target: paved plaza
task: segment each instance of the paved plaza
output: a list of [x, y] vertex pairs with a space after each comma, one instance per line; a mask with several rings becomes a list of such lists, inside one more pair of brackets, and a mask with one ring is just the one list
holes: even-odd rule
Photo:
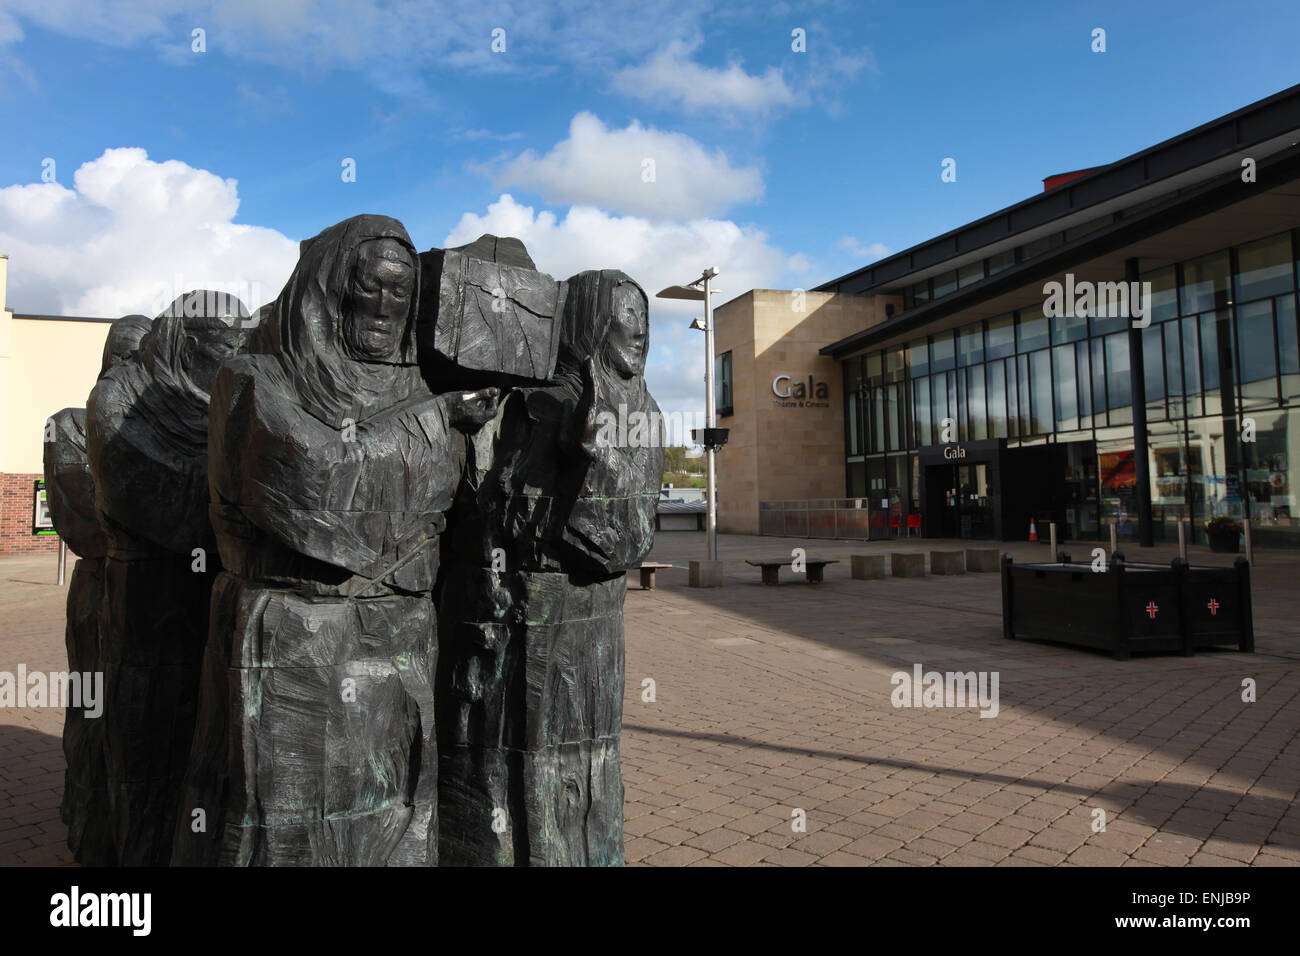
[[[1226, 650], [1115, 661], [1109, 655], [1002, 638], [998, 574], [861, 581], [850, 578], [849, 553], [953, 547], [937, 541], [857, 542], [721, 536], [725, 588], [688, 589], [686, 563], [704, 553], [702, 533], [660, 533], [651, 560], [668, 562], [654, 591], [628, 590], [624, 751], [627, 859], [631, 865], [1294, 865], [1300, 862], [1300, 811], [1293, 806], [1300, 777], [1300, 555], [1261, 552], [1254, 571], [1256, 655]], [[60, 710], [0, 709], [0, 864], [70, 864], [58, 811], [63, 775]], [[0, 558], [0, 671], [64, 669], [63, 600], [52, 555]], [[977, 708], [894, 708], [890, 676], [919, 664], [926, 670], [998, 673], [999, 713], [984, 719]], [[784, 553], [795, 547], [842, 561], [827, 568], [825, 585], [809, 586], [785, 568], [781, 587], [765, 587], [744, 558]], [[1129, 548], [1129, 559], [1168, 561], [1173, 550]], [[1046, 545], [1009, 545], [1018, 560], [1047, 557]], [[1193, 563], [1229, 563], [1231, 558], [1197, 550]], [[1242, 701], [1242, 681], [1256, 684], [1256, 701]], [[1067, 546], [1080, 559], [1093, 545]]]

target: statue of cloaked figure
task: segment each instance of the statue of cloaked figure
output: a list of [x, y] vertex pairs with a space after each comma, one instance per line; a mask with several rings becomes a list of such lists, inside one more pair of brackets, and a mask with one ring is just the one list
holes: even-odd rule
[[[94, 485], [87, 454], [85, 408], [65, 408], [49, 418], [44, 449], [44, 468], [48, 502], [54, 527], [67, 547], [78, 556], [68, 584], [65, 639], [69, 672], [85, 675], [101, 674], [99, 614], [103, 598], [104, 563], [109, 544], [95, 512]], [[88, 866], [111, 866], [117, 863], [110, 822], [101, 719], [86, 716], [85, 707], [66, 708], [62, 745], [67, 763], [61, 816], [68, 829], [68, 845], [78, 863]], [[150, 328], [150, 320], [144, 315], [127, 315], [111, 324], [105, 343], [100, 377], [116, 366], [133, 359], [142, 338]]]
[[193, 726], [199, 667], [206, 630], [209, 592], [217, 561], [206, 510], [208, 394], [219, 364], [238, 350], [247, 334], [231, 328], [246, 312], [238, 299], [218, 292], [194, 291], [180, 297], [152, 323], [135, 359], [109, 369], [91, 392], [86, 409], [87, 446], [97, 514], [107, 539], [100, 618], [100, 656], [106, 699], [101, 720], [112, 846], [118, 865], [166, 865]]
[[[453, 515], [455, 560], [448, 562], [439, 592], [442, 650], [437, 691], [440, 762], [440, 854], [445, 865], [619, 865], [623, 863], [623, 788], [619, 752], [624, 676], [625, 571], [638, 565], [651, 546], [663, 457], [661, 418], [643, 378], [648, 339], [648, 301], [642, 288], [620, 271], [591, 271], [569, 279], [554, 385], [515, 389], [502, 401], [494, 429], [484, 429], [473, 444]], [[637, 426], [620, 433], [619, 421]]]
[[437, 865], [437, 793], [432, 691], [437, 645], [432, 593], [438, 568], [439, 539], [464, 460], [464, 435], [496, 414], [496, 389], [435, 397], [423, 383], [416, 361], [415, 327], [420, 263], [403, 225], [387, 216], [362, 215], [338, 223], [303, 244], [295, 270], [244, 355], [224, 367], [214, 389], [210, 440], [212, 516], [225, 569], [215, 587], [198, 725], [173, 862], [184, 865]]

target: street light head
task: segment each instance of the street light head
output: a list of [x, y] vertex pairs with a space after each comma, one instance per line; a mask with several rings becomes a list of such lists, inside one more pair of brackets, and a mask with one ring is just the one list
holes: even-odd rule
[[702, 291], [679, 285], [680, 286], [670, 286], [662, 290], [656, 294], [656, 298], [682, 299], [699, 301], [705, 298], [704, 294]]
[[704, 272], [703, 278], [714, 278], [720, 274], [716, 266], [709, 266]]
[[706, 331], [706, 326], [703, 319], [699, 317], [695, 317], [692, 321], [689, 328], [701, 331]]

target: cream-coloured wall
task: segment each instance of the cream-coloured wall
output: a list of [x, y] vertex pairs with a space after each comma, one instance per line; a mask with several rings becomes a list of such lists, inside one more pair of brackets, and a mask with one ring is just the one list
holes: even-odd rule
[[[821, 347], [885, 320], [885, 304], [898, 302], [892, 297], [806, 292], [775, 290], [754, 290], [717, 308], [716, 352], [733, 352], [734, 414], [718, 424], [732, 429], [730, 440], [719, 456], [719, 530], [735, 533], [758, 533], [760, 500], [840, 498], [845, 492], [842, 370], [837, 360], [818, 354]], [[789, 387], [810, 377], [827, 386], [827, 398], [777, 398], [772, 389], [777, 375], [790, 375]]]
[[7, 281], [8, 257], [0, 254], [0, 404], [0, 444], [0, 473], [4, 473], [4, 450], [7, 446], [10, 433], [8, 419], [11, 356], [12, 352], [12, 336], [13, 314], [11, 309], [7, 308]]
[[[83, 406], [99, 375], [109, 322], [25, 318], [4, 307], [0, 316], [0, 474], [38, 474], [43, 471], [43, 434], [46, 418], [63, 408]], [[4, 305], [7, 260], [0, 260], [0, 305]]]

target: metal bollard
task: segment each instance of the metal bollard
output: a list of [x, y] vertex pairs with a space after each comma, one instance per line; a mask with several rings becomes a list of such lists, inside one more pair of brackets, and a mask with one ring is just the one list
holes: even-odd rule
[[1188, 558], [1187, 551], [1187, 519], [1181, 517], [1178, 522], [1179, 548], [1179, 556], [1183, 562], [1187, 562]]
[[59, 543], [58, 574], [58, 583], [61, 587], [65, 583], [67, 554], [67, 544], [61, 537]]
[[1113, 521], [1110, 524], [1110, 549], [1112, 560], [1113, 559], [1118, 547], [1117, 530], [1117, 522]]
[[1251, 530], [1251, 523], [1249, 517], [1243, 517], [1243, 524], [1244, 543], [1246, 560], [1252, 568], [1254, 563], [1253, 556], [1253, 550]]
[[1053, 563], [1057, 562], [1057, 557], [1058, 556], [1056, 522], [1049, 522], [1049, 530], [1051, 554]]

